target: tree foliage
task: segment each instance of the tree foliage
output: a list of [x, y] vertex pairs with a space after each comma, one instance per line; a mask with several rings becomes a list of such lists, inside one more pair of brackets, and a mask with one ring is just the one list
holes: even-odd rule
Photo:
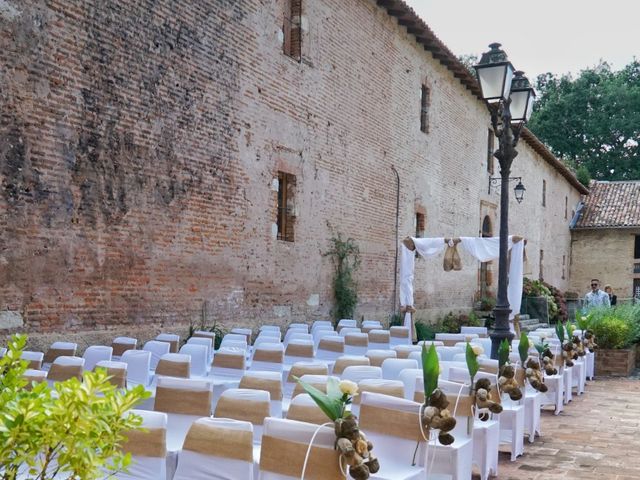
[[323, 255], [332, 257], [335, 270], [335, 275], [333, 281], [333, 288], [335, 300], [334, 316], [336, 320], [352, 318], [358, 301], [357, 286], [354, 277], [354, 273], [358, 269], [360, 262], [360, 256], [359, 248], [352, 238], [343, 240], [341, 233], [331, 239], [332, 248]]
[[608, 64], [602, 63], [596, 67], [584, 70], [575, 78], [567, 75], [559, 76], [549, 73], [538, 76], [536, 84], [538, 97], [529, 126], [532, 132], [548, 145], [557, 156], [576, 169], [582, 168], [581, 181], [589, 179], [584, 171], [585, 167], [594, 180], [623, 180], [640, 179], [640, 61], [634, 60], [620, 71], [613, 71]]

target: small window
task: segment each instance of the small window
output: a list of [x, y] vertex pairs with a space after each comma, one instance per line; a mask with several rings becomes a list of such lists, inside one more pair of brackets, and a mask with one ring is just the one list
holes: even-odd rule
[[539, 262], [539, 280], [542, 281], [544, 280], [544, 271], [543, 267], [544, 259], [544, 250], [541, 249], [540, 251]]
[[286, 55], [300, 62], [301, 61], [302, 33], [301, 23], [302, 17], [302, 0], [287, 0], [287, 9], [284, 16], [283, 29], [284, 35], [283, 50]]
[[568, 218], [568, 198], [569, 197], [565, 196], [565, 200], [564, 215], [565, 220], [569, 219]]
[[421, 99], [420, 122], [420, 130], [425, 133], [429, 133], [429, 118], [430, 96], [430, 89], [426, 85], [422, 85], [421, 90]]
[[563, 255], [562, 260], [562, 277], [561, 277], [564, 281], [565, 277], [565, 271], [566, 259], [566, 255]]
[[634, 259], [640, 259], [640, 235], [636, 235], [635, 237], [634, 254]]
[[295, 207], [295, 194], [296, 178], [294, 175], [282, 172], [278, 172], [278, 200], [277, 223], [277, 239], [292, 242], [294, 241], [294, 225], [296, 216]]
[[495, 151], [494, 142], [495, 137], [492, 130], [488, 128], [487, 147], [487, 171], [490, 175], [494, 175], [494, 149]]
[[424, 213], [418, 213], [420, 212], [416, 213], [416, 217], [415, 221], [416, 225], [415, 237], [417, 238], [421, 238], [424, 236], [425, 230], [425, 217]]
[[542, 206], [546, 206], [546, 180], [543, 180], [542, 191]]

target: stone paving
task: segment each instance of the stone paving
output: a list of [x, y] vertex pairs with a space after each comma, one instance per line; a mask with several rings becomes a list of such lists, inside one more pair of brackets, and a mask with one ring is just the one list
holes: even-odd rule
[[554, 416], [551, 410], [542, 412], [542, 436], [531, 445], [525, 438], [525, 454], [512, 463], [508, 454], [500, 453], [498, 480], [548, 480], [559, 479], [640, 480], [640, 378], [610, 378], [601, 377], [587, 385], [585, 394], [578, 396], [574, 394], [573, 399], [558, 416]]

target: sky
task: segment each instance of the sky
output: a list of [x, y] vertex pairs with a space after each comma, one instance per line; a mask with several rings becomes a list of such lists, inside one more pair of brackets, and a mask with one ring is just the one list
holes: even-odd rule
[[488, 43], [500, 42], [515, 68], [523, 71], [531, 79], [542, 73], [551, 72], [557, 74], [571, 73], [575, 75], [583, 69], [597, 65], [601, 59], [606, 61], [616, 70], [625, 66], [635, 57], [640, 60], [640, 0], [536, 0], [528, 2], [497, 0], [405, 0], [455, 55], [480, 54], [488, 49]]

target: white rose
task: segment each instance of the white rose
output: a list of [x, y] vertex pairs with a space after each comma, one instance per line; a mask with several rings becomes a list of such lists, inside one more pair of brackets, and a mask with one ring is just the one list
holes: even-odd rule
[[358, 391], [358, 386], [355, 382], [347, 380], [342, 380], [339, 384], [340, 391], [344, 394], [351, 395], [356, 395]]
[[479, 345], [472, 345], [472, 350], [475, 355], [478, 356], [482, 354], [484, 354], [484, 349]]
[[539, 337], [542, 341], [543, 340], [547, 338], [547, 333], [543, 332], [539, 333]]

